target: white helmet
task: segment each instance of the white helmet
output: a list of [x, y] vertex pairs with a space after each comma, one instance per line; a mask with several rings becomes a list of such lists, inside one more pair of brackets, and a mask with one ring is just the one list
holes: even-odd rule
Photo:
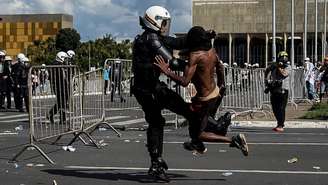
[[71, 59], [75, 56], [75, 52], [72, 50], [68, 50], [67, 53], [68, 57]]
[[225, 67], [229, 67], [229, 64], [227, 63], [223, 63], [224, 68]]
[[40, 65], [42, 66], [41, 71], [45, 71], [45, 69], [46, 65], [44, 64]]
[[25, 57], [22, 59], [22, 62], [26, 63], [24, 62], [29, 62], [29, 58]]
[[5, 61], [12, 61], [12, 58], [9, 56], [5, 56]]
[[139, 17], [140, 23], [141, 26], [155, 31], [158, 32], [160, 32], [161, 35], [169, 35], [170, 26], [171, 18], [170, 13], [164, 8], [160, 6], [150, 6], [145, 12], [144, 17]]
[[4, 56], [2, 57], [6, 56], [6, 52], [2, 50], [2, 52], [0, 49], [0, 56]]
[[17, 61], [22, 62], [23, 62], [23, 60], [25, 57], [26, 56], [22, 53], [18, 53], [20, 54], [17, 54]]
[[255, 65], [254, 63], [252, 67], [257, 68], [259, 67], [259, 63], [255, 63]]
[[66, 52], [61, 51], [57, 53], [55, 61], [56, 60], [58, 62], [63, 63], [64, 62], [67, 57], [68, 59], [68, 56]]
[[235, 61], [233, 64], [234, 67], [237, 67], [238, 65]]

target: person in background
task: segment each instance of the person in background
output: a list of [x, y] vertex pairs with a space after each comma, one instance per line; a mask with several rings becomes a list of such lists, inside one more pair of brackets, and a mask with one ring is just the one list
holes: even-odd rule
[[320, 101], [321, 101], [325, 93], [327, 93], [328, 87], [328, 57], [327, 55], [324, 59], [324, 61], [322, 65], [319, 69], [319, 75], [318, 79], [320, 80], [320, 96], [319, 94]]
[[306, 86], [308, 97], [309, 100], [313, 100], [315, 96], [314, 86], [315, 84], [315, 68], [313, 64], [307, 56], [304, 60], [305, 78]]
[[[270, 95], [270, 100], [272, 107], [272, 109], [277, 121], [277, 126], [272, 130], [278, 132], [283, 132], [284, 130], [285, 115], [288, 98], [288, 92], [290, 88], [290, 81], [289, 74], [291, 69], [288, 63], [288, 56], [287, 52], [283, 51], [282, 51], [278, 53], [278, 59], [277, 63], [274, 63], [265, 70], [265, 82], [264, 82], [267, 88], [266, 87], [265, 93], [266, 93], [270, 92], [271, 96]], [[268, 76], [270, 72], [271, 74], [271, 81], [268, 80]]]
[[49, 74], [47, 70], [45, 69], [46, 65], [44, 64], [41, 65], [42, 67], [39, 72], [39, 73], [38, 77], [39, 75], [40, 87], [40, 92], [41, 94], [45, 94], [47, 89], [47, 81], [49, 77]]
[[70, 96], [70, 80], [68, 74], [67, 76], [68, 70], [61, 66], [64, 66], [68, 57], [67, 53], [62, 51], [61, 51], [57, 53], [55, 61], [54, 60], [53, 65], [57, 65], [59, 67], [53, 68], [55, 69], [51, 71], [51, 75], [50, 82], [52, 86], [52, 89], [56, 96], [56, 104], [51, 108], [46, 117], [50, 122], [50, 123], [54, 124], [54, 115], [55, 115], [59, 112], [60, 119], [59, 122], [60, 124], [64, 124], [67, 122], [66, 118], [66, 113], [69, 109], [69, 101], [68, 103]]
[[28, 82], [28, 76], [29, 70], [31, 66], [30, 67], [30, 62], [28, 58], [26, 57], [24, 57], [21, 62], [22, 67], [22, 71], [21, 76], [19, 83], [21, 90], [21, 97], [24, 102], [26, 108], [26, 112], [29, 112], [29, 99]]
[[22, 78], [23, 71], [24, 69], [24, 65], [22, 64], [25, 57], [26, 56], [22, 53], [20, 53], [17, 55], [17, 59], [12, 62], [11, 73], [13, 84], [12, 84], [14, 96], [15, 108], [19, 110], [20, 112], [24, 112], [23, 106], [22, 99], [21, 85], [20, 85]]
[[11, 109], [11, 97], [12, 87], [12, 83], [11, 70], [12, 58], [10, 56], [6, 56], [5, 59], [5, 61], [9, 69], [9, 77], [7, 79], [7, 88], [6, 97], [7, 105], [7, 109]]
[[6, 64], [5, 59], [6, 53], [4, 51], [0, 51], [0, 109], [5, 109], [5, 107], [3, 107], [5, 98], [6, 97], [7, 89], [7, 80], [9, 77], [10, 73], [8, 65]]
[[109, 86], [109, 84], [108, 84], [110, 80], [111, 68], [110, 64], [109, 63], [105, 63], [104, 69], [103, 71], [104, 87], [104, 92], [105, 96], [107, 93], [107, 89]]
[[33, 70], [31, 75], [32, 85], [32, 95], [35, 96], [36, 96], [36, 90], [39, 84], [38, 72], [37, 74], [36, 70]]

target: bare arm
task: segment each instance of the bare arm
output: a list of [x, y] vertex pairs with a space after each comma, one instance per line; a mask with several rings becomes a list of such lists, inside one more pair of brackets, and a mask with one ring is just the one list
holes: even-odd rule
[[216, 63], [216, 67], [217, 83], [218, 87], [222, 87], [220, 86], [224, 85], [225, 81], [224, 80], [224, 67], [222, 63], [218, 60]]
[[189, 62], [185, 69], [184, 74], [183, 76], [179, 76], [170, 70], [169, 66], [161, 56], [157, 56], [155, 57], [156, 63], [153, 64], [157, 66], [158, 66], [164, 74], [171, 78], [174, 81], [178, 84], [183, 86], [186, 87], [190, 82], [196, 70], [197, 65], [197, 61], [196, 57], [191, 57]]

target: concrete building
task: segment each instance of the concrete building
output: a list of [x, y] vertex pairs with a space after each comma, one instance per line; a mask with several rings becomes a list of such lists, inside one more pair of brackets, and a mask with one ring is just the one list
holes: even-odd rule
[[18, 14], [16, 15], [0, 15], [0, 49], [5, 49], [10, 56], [15, 56], [19, 53], [26, 53], [26, 48], [30, 45], [36, 40], [45, 40], [50, 37], [54, 37], [60, 29], [73, 27], [73, 18], [71, 15], [63, 14]]
[[[261, 67], [265, 67], [266, 63], [271, 61], [272, 55], [272, 0], [192, 0], [192, 21], [193, 25], [199, 25], [209, 29], [214, 29], [218, 34], [218, 38], [214, 43], [222, 60], [230, 64], [235, 62], [241, 65], [244, 63], [259, 63]], [[276, 43], [277, 52], [285, 50], [290, 54], [291, 18], [291, 0], [276, 0], [276, 34], [277, 38]], [[303, 61], [304, 16], [304, 0], [295, 0], [295, 38], [294, 42], [295, 50], [295, 64], [301, 65]], [[307, 51], [307, 56], [314, 60], [315, 16], [315, 0], [308, 0]], [[318, 0], [318, 42], [317, 46], [318, 50], [318, 60], [322, 60], [322, 50], [325, 39], [324, 38], [324, 0]]]

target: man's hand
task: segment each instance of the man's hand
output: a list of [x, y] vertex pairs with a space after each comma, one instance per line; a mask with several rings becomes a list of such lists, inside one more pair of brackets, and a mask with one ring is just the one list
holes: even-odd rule
[[169, 64], [168, 62], [165, 62], [165, 60], [162, 56], [158, 55], [155, 57], [156, 63], [153, 64], [160, 68], [163, 73], [167, 75], [170, 71]]
[[9, 77], [7, 76], [3, 76], [3, 79], [7, 79]]

